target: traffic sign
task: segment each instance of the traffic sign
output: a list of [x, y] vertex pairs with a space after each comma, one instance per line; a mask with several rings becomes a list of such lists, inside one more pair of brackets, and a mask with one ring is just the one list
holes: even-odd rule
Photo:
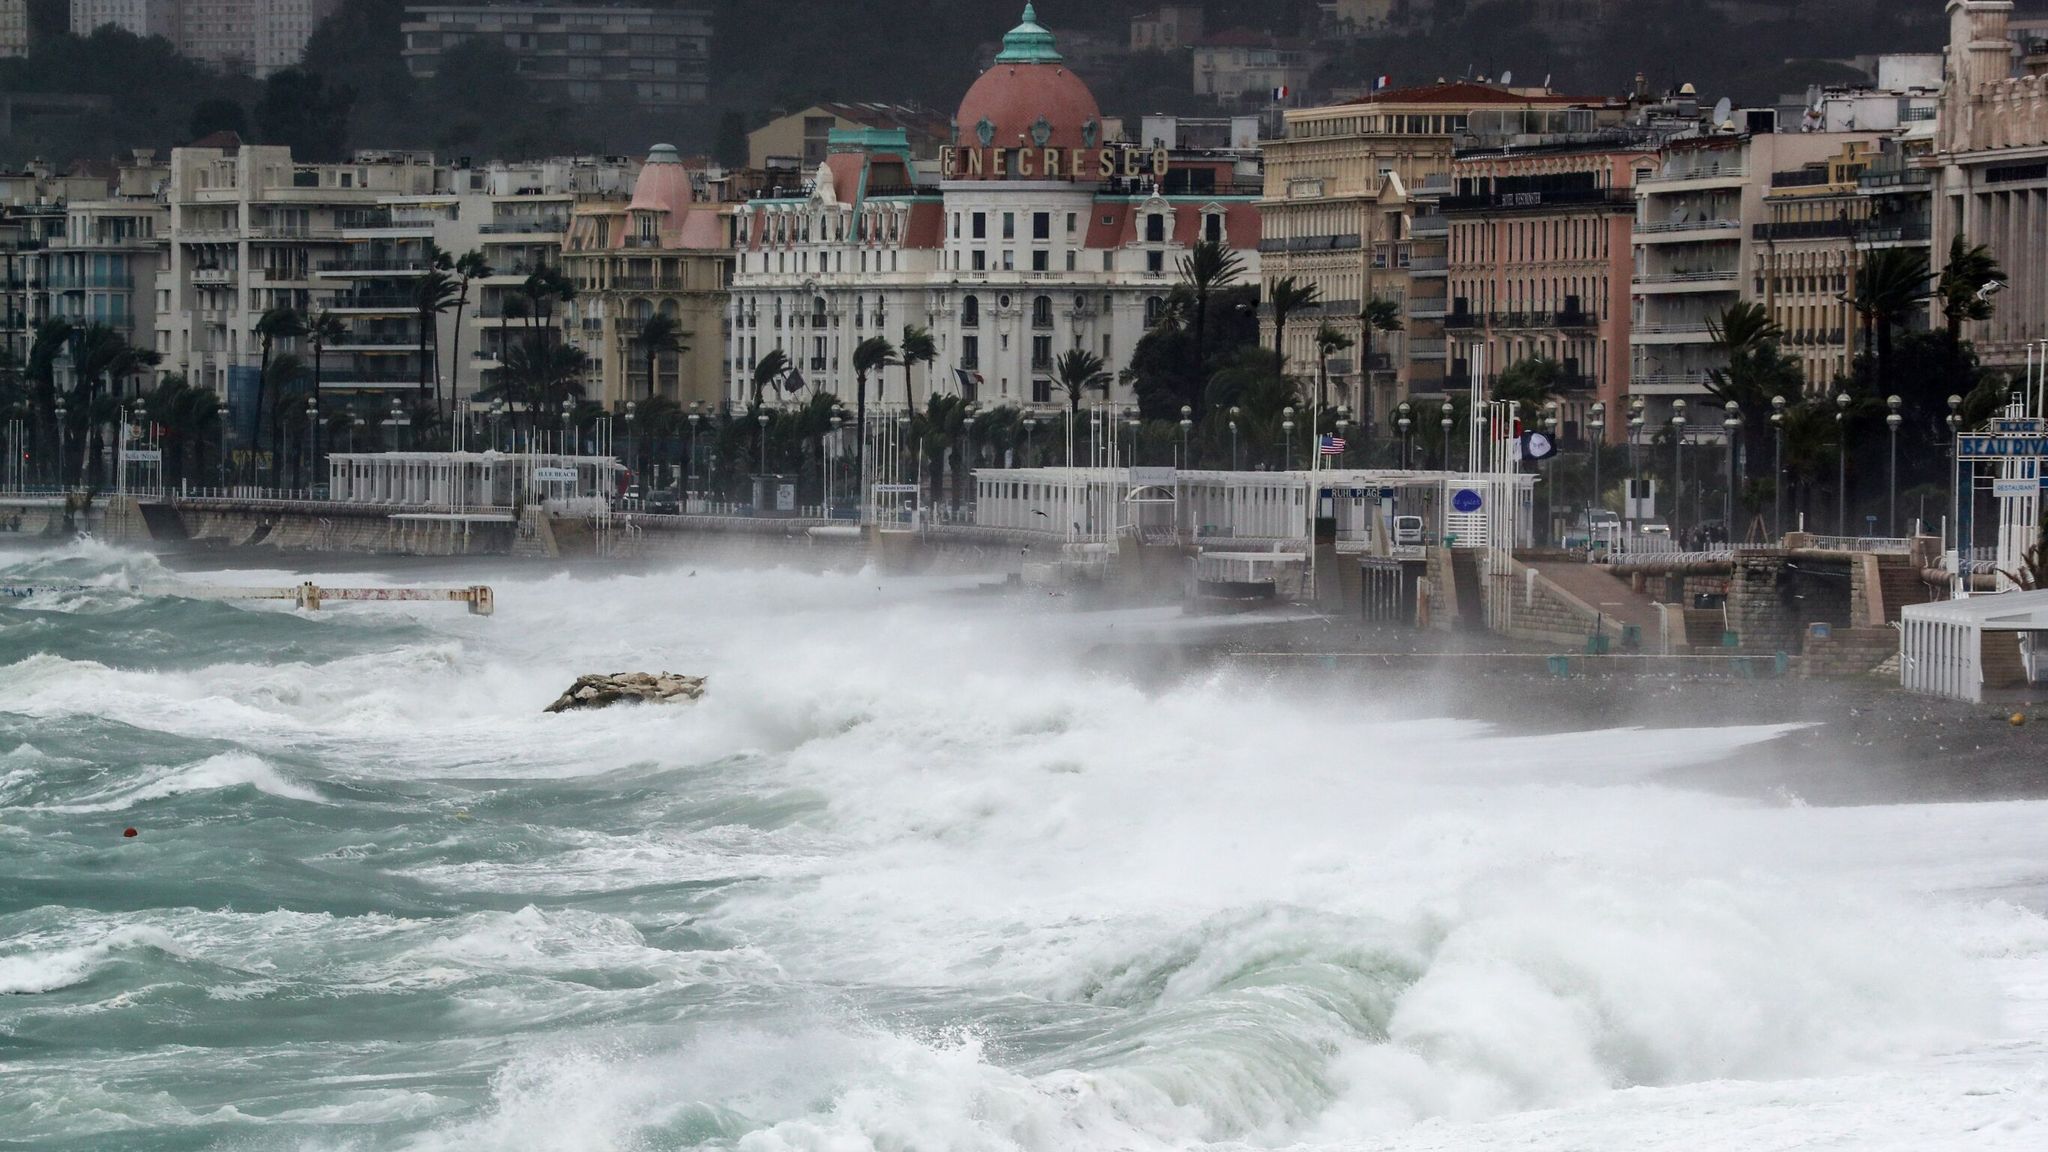
[[2034, 479], [1998, 479], [1993, 481], [1993, 496], [1998, 497], [2023, 497], [2035, 494], [2041, 486], [2041, 481]]

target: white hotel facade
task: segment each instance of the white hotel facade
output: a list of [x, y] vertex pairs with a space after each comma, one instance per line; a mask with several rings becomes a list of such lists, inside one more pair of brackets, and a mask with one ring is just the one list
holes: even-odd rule
[[[960, 392], [985, 405], [1065, 407], [1068, 399], [1053, 385], [1053, 361], [1070, 348], [1093, 350], [1117, 377], [1178, 279], [1178, 261], [1202, 238], [1223, 242], [1244, 262], [1238, 285], [1258, 284], [1258, 179], [1252, 154], [1208, 153], [1195, 157], [1110, 142], [1088, 86], [1065, 68], [1052, 40], [1027, 7], [1023, 23], [1008, 34], [994, 65], [970, 88], [955, 118], [955, 140], [935, 181], [919, 175], [900, 129], [838, 132], [808, 188], [758, 198], [738, 210], [736, 260], [729, 306], [729, 403], [751, 403], [754, 366], [773, 349], [781, 348], [808, 387], [831, 392], [850, 403], [854, 397], [853, 348], [878, 333], [899, 344], [906, 325], [928, 328], [938, 349], [937, 362], [914, 373], [912, 402]], [[893, 369], [868, 380], [868, 404], [901, 408], [905, 398], [902, 370]], [[1106, 396], [1114, 404], [1134, 403], [1129, 384], [1119, 379]]]

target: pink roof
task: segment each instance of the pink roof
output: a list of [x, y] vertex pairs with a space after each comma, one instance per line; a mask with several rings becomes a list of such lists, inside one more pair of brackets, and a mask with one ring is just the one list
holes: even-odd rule
[[670, 212], [687, 209], [693, 201], [689, 172], [680, 161], [676, 150], [672, 145], [658, 144], [653, 147], [635, 183], [631, 209]]

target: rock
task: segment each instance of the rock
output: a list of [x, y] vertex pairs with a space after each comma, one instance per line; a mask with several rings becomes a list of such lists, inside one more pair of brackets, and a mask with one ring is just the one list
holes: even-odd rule
[[592, 674], [581, 676], [552, 704], [544, 710], [549, 713], [606, 707], [617, 702], [665, 702], [680, 699], [698, 699], [704, 692], [705, 678], [667, 673], [630, 672], [611, 674]]

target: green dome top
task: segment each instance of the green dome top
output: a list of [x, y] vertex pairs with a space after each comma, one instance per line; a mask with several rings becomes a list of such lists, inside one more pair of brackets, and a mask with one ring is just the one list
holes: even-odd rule
[[1037, 23], [1033, 5], [1027, 2], [1019, 25], [1005, 35], [1002, 50], [995, 58], [996, 63], [1059, 63], [1064, 59], [1056, 49], [1053, 35]]

